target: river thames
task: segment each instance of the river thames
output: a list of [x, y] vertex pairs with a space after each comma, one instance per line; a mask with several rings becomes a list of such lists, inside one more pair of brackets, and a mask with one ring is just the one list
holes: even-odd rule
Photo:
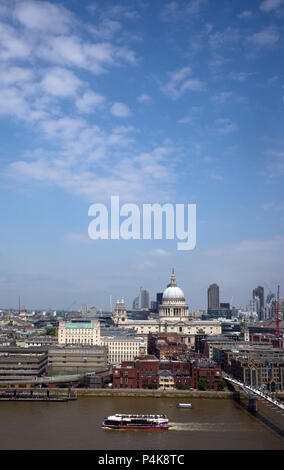
[[[181, 409], [176, 406], [180, 400], [173, 398], [154, 398], [80, 397], [75, 401], [58, 403], [30, 402], [0, 402], [1, 425], [0, 430], [0, 450], [7, 450], [147, 450], [284, 450], [283, 426], [284, 422], [284, 415], [260, 402], [257, 417], [251, 414], [231, 399], [190, 399], [193, 409]], [[118, 431], [101, 429], [103, 418], [114, 413], [149, 413], [166, 414], [169, 419], [169, 430], [155, 431], [143, 430], [133, 431]]]

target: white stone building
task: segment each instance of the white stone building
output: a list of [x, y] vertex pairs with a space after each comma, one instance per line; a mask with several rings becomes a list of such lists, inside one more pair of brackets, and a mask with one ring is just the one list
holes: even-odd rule
[[173, 270], [170, 283], [164, 291], [162, 304], [159, 307], [159, 312], [158, 316], [154, 315], [150, 318], [146, 320], [132, 320], [128, 319], [125, 305], [123, 299], [118, 301], [114, 313], [114, 321], [117, 327], [135, 330], [137, 334], [143, 336], [146, 343], [148, 333], [174, 333], [179, 334], [184, 337], [185, 343], [194, 345], [196, 334], [201, 333], [209, 335], [218, 335], [222, 333], [221, 322], [217, 320], [193, 320], [189, 313], [188, 305], [186, 303], [183, 291], [177, 286], [174, 272]]
[[128, 360], [133, 360], [138, 356], [146, 352], [146, 345], [142, 337], [137, 336], [135, 333], [115, 328], [101, 328], [99, 321], [93, 320], [92, 321], [70, 322], [60, 322], [58, 334], [58, 344], [63, 345], [79, 345], [92, 346], [96, 345], [103, 346], [107, 346], [108, 350], [108, 364], [116, 364]]
[[62, 345], [79, 345], [77, 344], [93, 346], [93, 345], [101, 345], [100, 338], [100, 325], [99, 321], [93, 320], [89, 322], [65, 322], [63, 321], [59, 323], [58, 338], [58, 343]]
[[131, 361], [142, 354], [145, 354], [146, 350], [146, 346], [144, 342], [143, 338], [135, 335], [124, 336], [107, 333], [101, 337], [101, 345], [108, 346], [108, 360], [109, 364], [119, 364], [125, 361]]

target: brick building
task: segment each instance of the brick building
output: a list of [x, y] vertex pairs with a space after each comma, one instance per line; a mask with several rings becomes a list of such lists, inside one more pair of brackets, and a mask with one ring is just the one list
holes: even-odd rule
[[222, 372], [220, 368], [217, 363], [209, 359], [201, 358], [203, 359], [195, 359], [191, 360], [191, 365], [192, 387], [195, 389], [201, 388], [199, 384], [200, 379], [204, 379], [206, 384], [205, 388], [208, 389], [218, 390], [219, 383], [222, 379]]
[[159, 334], [150, 334], [148, 341], [148, 350], [149, 354], [153, 354], [160, 359], [176, 359], [185, 355], [188, 350], [188, 347], [185, 343], [183, 337], [174, 333], [163, 333]]
[[159, 361], [156, 357], [152, 356], [146, 356], [142, 359], [137, 359], [133, 361], [123, 361], [121, 365], [115, 366], [113, 369], [113, 388], [147, 388], [150, 386], [156, 386], [158, 389], [158, 377]]
[[185, 362], [175, 361], [160, 360], [153, 356], [147, 356], [133, 361], [125, 361], [120, 365], [113, 368], [113, 388], [171, 388], [190, 387], [192, 386], [192, 382], [190, 374], [190, 364]]
[[284, 391], [284, 365], [283, 356], [276, 357], [270, 356], [260, 356], [249, 354], [241, 354], [239, 355], [234, 355], [231, 359], [230, 364], [231, 362], [230, 372], [232, 376], [243, 383], [257, 387], [263, 387], [273, 392], [280, 391]]
[[255, 343], [269, 343], [271, 344], [273, 348], [279, 348], [283, 347], [283, 341], [282, 337], [279, 337], [274, 334], [265, 333], [267, 334], [259, 333], [255, 332], [250, 334], [250, 342]]

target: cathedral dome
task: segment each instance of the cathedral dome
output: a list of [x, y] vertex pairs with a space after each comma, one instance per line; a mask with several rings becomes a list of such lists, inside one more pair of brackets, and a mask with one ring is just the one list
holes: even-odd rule
[[169, 286], [171, 287], [167, 287], [163, 293], [163, 300], [183, 300], [185, 299], [183, 291], [178, 287]]
[[164, 291], [162, 301], [159, 306], [159, 318], [163, 321], [175, 321], [183, 321], [188, 319], [189, 315], [188, 305], [186, 303], [184, 294], [182, 290], [177, 286], [176, 282], [176, 278], [173, 269], [172, 273], [170, 283]]
[[163, 294], [163, 301], [170, 301], [168, 300], [175, 301], [185, 301], [184, 293], [183, 292], [176, 284], [176, 278], [173, 270], [170, 283], [164, 291]]

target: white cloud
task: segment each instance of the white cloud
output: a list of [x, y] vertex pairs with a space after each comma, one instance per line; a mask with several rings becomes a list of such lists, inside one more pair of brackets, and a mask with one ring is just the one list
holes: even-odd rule
[[5, 67], [1, 65], [0, 68], [0, 84], [5, 86], [15, 84], [22, 84], [28, 81], [32, 81], [34, 78], [34, 72], [30, 69], [25, 67], [13, 66], [10, 67], [6, 65]]
[[252, 72], [231, 72], [229, 76], [234, 80], [241, 81], [245, 81], [250, 77], [256, 74]]
[[144, 93], [145, 94], [141, 94], [137, 99], [140, 103], [149, 103], [153, 100], [152, 99], [148, 94]]
[[199, 13], [203, 5], [207, 3], [207, 0], [191, 0], [188, 4], [186, 9], [186, 13], [190, 15], [195, 15]]
[[44, 41], [40, 42], [35, 50], [35, 54], [42, 59], [62, 65], [71, 66], [86, 69], [96, 74], [100, 74], [106, 72], [106, 67], [117, 66], [120, 62], [124, 62], [134, 64], [137, 60], [134, 52], [125, 46], [119, 47], [107, 42], [98, 42], [82, 41], [78, 36], [58, 36], [54, 37], [47, 37]]
[[228, 27], [222, 32], [220, 32], [212, 33], [209, 38], [209, 43], [212, 48], [215, 49], [231, 46], [233, 44], [239, 44], [241, 39], [241, 33], [239, 29], [234, 27]]
[[156, 250], [151, 250], [153, 251], [149, 254], [152, 256], [163, 257], [167, 257], [171, 255], [171, 253], [163, 249], [154, 249]]
[[261, 10], [265, 12], [269, 12], [277, 9], [283, 5], [284, 5], [284, 0], [265, 0], [261, 3], [260, 8]]
[[34, 1], [24, 1], [17, 4], [14, 13], [15, 18], [23, 25], [27, 28], [34, 30], [38, 30], [42, 32], [60, 33], [61, 34], [68, 31], [71, 25], [74, 20], [70, 12], [63, 7], [63, 6], [48, 2]]
[[265, 150], [266, 159], [267, 158], [268, 159], [267, 172], [269, 178], [278, 178], [283, 176], [284, 174], [284, 151], [280, 148], [275, 149], [271, 148], [269, 148]]
[[230, 90], [229, 92], [221, 92], [215, 95], [210, 100], [216, 104], [224, 104], [227, 100], [233, 96], [233, 94]]
[[[15, 23], [15, 27], [0, 21], [0, 59], [4, 60], [17, 59], [29, 59], [30, 66], [35, 59], [45, 60], [51, 64], [62, 67], [69, 66], [86, 69], [96, 74], [106, 73], [107, 68], [123, 63], [135, 64], [137, 60], [136, 54], [129, 47], [116, 45], [109, 42], [114, 34], [120, 30], [121, 26], [117, 21], [106, 18], [96, 20], [96, 33], [90, 33], [90, 25], [81, 23], [72, 13], [61, 5], [49, 2], [31, 1], [20, 1], [10, 5], [9, 11]], [[89, 35], [86, 40], [86, 31]]]
[[76, 105], [79, 111], [83, 113], [91, 113], [105, 103], [106, 99], [103, 95], [97, 93], [90, 90], [86, 90], [84, 94], [76, 99]]
[[106, 9], [102, 12], [101, 16], [108, 19], [111, 18], [123, 18], [132, 20], [133, 19], [139, 19], [140, 17], [139, 13], [130, 6], [126, 5], [110, 5], [106, 7]]
[[[177, 177], [175, 171], [177, 148], [166, 144], [155, 148], [150, 153], [137, 153], [127, 134], [133, 130], [115, 129], [110, 135], [96, 126], [89, 127], [81, 120], [64, 118], [54, 122], [50, 121], [42, 121], [42, 127], [48, 137], [58, 144], [58, 149], [52, 153], [41, 150], [29, 154], [25, 152], [22, 160], [15, 161], [6, 169], [5, 177], [18, 181], [30, 181], [59, 188], [82, 197], [91, 202], [105, 200], [116, 193], [124, 200], [151, 202], [157, 200], [161, 201], [167, 199], [174, 187]], [[162, 187], [156, 184], [160, 178], [163, 182]], [[120, 149], [124, 149], [124, 154], [120, 154]], [[115, 158], [117, 152], [120, 158]], [[118, 140], [112, 138], [118, 136]]]
[[180, 17], [179, 6], [177, 2], [169, 2], [164, 6], [162, 11], [161, 14], [161, 19], [165, 21], [171, 21]]
[[106, 40], [110, 40], [114, 37], [117, 32], [121, 31], [122, 27], [121, 23], [118, 23], [120, 22], [109, 19], [104, 19], [101, 24], [97, 26], [93, 26], [89, 27], [90, 32], [96, 37], [98, 37]]
[[[208, 175], [209, 178], [217, 181], [223, 181], [224, 177], [220, 174], [214, 171], [212, 173], [211, 171]], [[205, 161], [208, 161], [208, 157], [207, 160]]]
[[194, 120], [193, 116], [186, 116], [184, 117], [180, 119], [179, 119], [178, 123], [181, 124], [192, 124]]
[[207, 0], [189, 0], [186, 5], [181, 5], [181, 3], [173, 1], [168, 3], [164, 6], [160, 16], [163, 21], [181, 21], [189, 18], [194, 17], [200, 13], [202, 7], [207, 4]]
[[169, 82], [165, 85], [161, 86], [162, 91], [167, 94], [173, 98], [178, 98], [186, 92], [191, 91], [195, 92], [204, 91], [206, 88], [206, 83], [199, 79], [194, 78], [190, 78], [192, 71], [191, 67], [188, 66], [170, 74], [170, 78]]
[[[95, 110], [103, 111], [107, 98], [100, 93], [93, 90], [86, 74], [83, 82], [78, 73], [85, 70], [95, 74], [105, 73], [112, 67], [117, 67], [123, 62], [130, 64], [136, 63], [136, 54], [126, 46], [119, 46], [106, 41], [100, 42], [93, 41], [88, 28], [88, 23], [84, 24], [77, 20], [70, 11], [56, 3], [27, 0], [8, 3], [2, 11], [4, 20], [10, 20], [11, 24], [0, 22], [0, 92], [1, 114], [9, 115], [33, 124], [38, 122], [37, 130], [45, 130], [53, 127], [59, 116], [64, 116], [66, 100], [71, 98], [72, 102], [81, 113], [90, 113]], [[113, 31], [119, 29], [115, 19], [98, 18], [95, 25], [108, 28]], [[119, 103], [114, 105], [113, 111], [120, 117], [129, 115], [129, 108]]]
[[83, 85], [82, 81], [72, 72], [66, 69], [57, 67], [46, 70], [44, 74], [43, 78], [41, 82], [41, 86], [45, 93], [60, 97], [66, 97], [71, 96], [76, 94], [78, 89]]
[[244, 11], [239, 14], [238, 15], [239, 18], [242, 19], [246, 19], [251, 17], [252, 15], [252, 11], [248, 10], [246, 10]]
[[31, 49], [30, 44], [24, 41], [20, 34], [17, 33], [15, 29], [8, 25], [0, 22], [0, 41], [1, 45], [0, 54], [0, 60], [21, 59], [25, 59], [29, 57], [31, 53]]
[[28, 104], [22, 95], [17, 88], [11, 88], [2, 89], [0, 93], [0, 114], [5, 115], [12, 115], [25, 120], [30, 118], [30, 109]]
[[261, 47], [272, 46], [279, 41], [280, 37], [280, 33], [279, 32], [276, 28], [272, 26], [273, 27], [267, 27], [258, 32], [253, 34], [254, 35], [249, 36], [248, 41], [252, 44], [256, 46]]
[[124, 118], [130, 116], [131, 112], [129, 108], [126, 104], [119, 102], [117, 102], [113, 104], [111, 108], [111, 114], [116, 117], [120, 117]]
[[70, 139], [75, 140], [78, 136], [78, 132], [85, 128], [85, 122], [81, 119], [72, 118], [67, 116], [58, 119], [52, 118], [54, 119], [43, 120], [40, 124], [41, 129], [47, 137], [58, 138], [64, 141]]
[[61, 35], [56, 37], [50, 36], [45, 38], [45, 40], [40, 43], [35, 51], [38, 56], [48, 61], [63, 65], [63, 64], [82, 68], [90, 68], [88, 57], [84, 49], [84, 45], [79, 37], [73, 36], [65, 36]]

